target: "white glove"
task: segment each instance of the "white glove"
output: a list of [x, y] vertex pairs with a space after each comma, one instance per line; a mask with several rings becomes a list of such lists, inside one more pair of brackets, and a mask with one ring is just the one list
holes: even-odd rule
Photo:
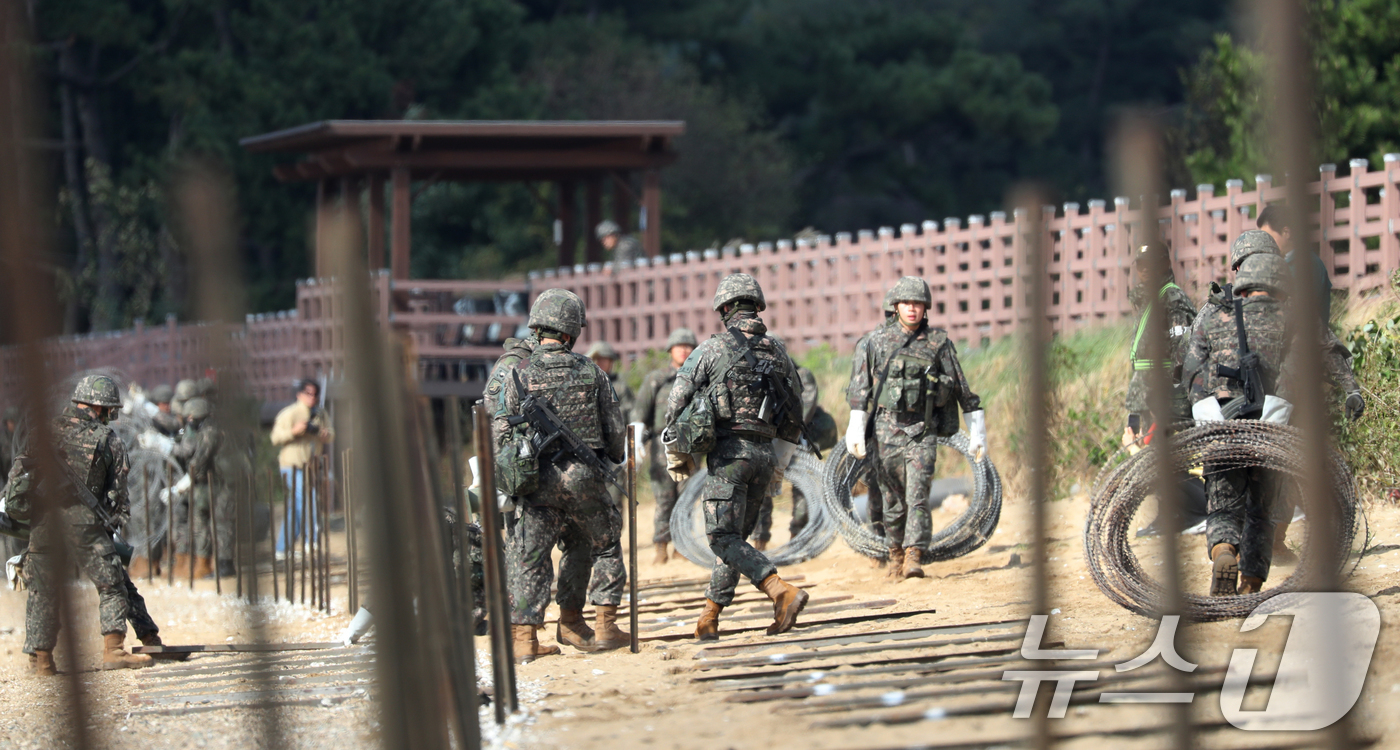
[[1289, 421], [1293, 407], [1289, 401], [1272, 395], [1266, 395], [1264, 400], [1263, 411], [1260, 421], [1270, 422], [1282, 425], [1287, 425]]
[[24, 553], [20, 554], [8, 559], [5, 564], [6, 574], [9, 584], [10, 590], [24, 590], [24, 583], [22, 577], [22, 568], [24, 561]]
[[187, 472], [176, 484], [173, 489], [175, 494], [184, 494], [192, 487], [192, 481], [189, 474]]
[[866, 430], [869, 414], [861, 410], [853, 410], [850, 414], [850, 419], [845, 436], [845, 441], [848, 452], [856, 458], [861, 459], [866, 458]]
[[697, 468], [695, 459], [691, 454], [667, 452], [667, 470], [672, 479], [678, 483], [683, 482], [693, 475]]
[[468, 489], [473, 490], [478, 490], [481, 485], [479, 463], [479, 458], [475, 456], [468, 457], [469, 466], [472, 476], [472, 480], [470, 485], [468, 485]]
[[967, 423], [970, 438], [969, 445], [971, 451], [977, 461], [981, 461], [985, 454], [987, 437], [985, 418], [985, 410], [979, 410], [963, 415]]
[[633, 445], [633, 452], [636, 458], [639, 463], [646, 460], [647, 455], [646, 444], [644, 437], [646, 430], [644, 425], [638, 421], [633, 423], [629, 423], [628, 427], [637, 427], [636, 435], [636, 439]]
[[512, 497], [505, 494], [497, 489], [497, 497], [498, 507], [501, 512], [510, 513], [517, 509]]
[[352, 620], [337, 639], [345, 646], [349, 646], [358, 642], [365, 634], [373, 624], [373, 619], [369, 610], [361, 606]]
[[1194, 419], [1199, 422], [1204, 421], [1225, 421], [1218, 399], [1213, 396], [1208, 396], [1193, 404], [1192, 409], [1192, 414]]

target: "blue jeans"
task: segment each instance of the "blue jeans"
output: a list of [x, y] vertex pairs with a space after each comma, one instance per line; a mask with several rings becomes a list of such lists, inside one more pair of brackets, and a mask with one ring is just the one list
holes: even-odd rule
[[[294, 544], [301, 536], [303, 532], [304, 498], [304, 489], [305, 467], [282, 467], [280, 471], [284, 486], [291, 487], [291, 495], [288, 499], [288, 503], [293, 507], [290, 526], [284, 522], [281, 533], [278, 537], [276, 551], [280, 553], [285, 552], [289, 544]], [[311, 521], [312, 533], [316, 533], [317, 527], [314, 517]]]

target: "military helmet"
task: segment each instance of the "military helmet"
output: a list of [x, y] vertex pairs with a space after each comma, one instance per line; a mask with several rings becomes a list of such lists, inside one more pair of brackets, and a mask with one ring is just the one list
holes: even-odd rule
[[1230, 254], [1230, 264], [1232, 270], [1238, 270], [1245, 259], [1253, 255], [1263, 253], [1277, 256], [1281, 255], [1281, 251], [1272, 236], [1260, 229], [1251, 229], [1243, 232], [1232, 244]]
[[211, 413], [211, 407], [208, 401], [201, 397], [196, 397], [188, 401], [184, 407], [184, 416], [189, 419], [194, 420], [200, 420], [209, 417]]
[[1265, 253], [1256, 253], [1253, 255], [1247, 256], [1238, 269], [1234, 289], [1238, 293], [1262, 289], [1276, 294], [1287, 292], [1289, 273], [1285, 260], [1281, 256]]
[[722, 280], [718, 286], [713, 302], [713, 310], [720, 311], [723, 306], [741, 300], [748, 300], [755, 303], [758, 311], [766, 310], [766, 303], [763, 292], [756, 279], [745, 273], [736, 273], [728, 276]]
[[668, 337], [665, 347], [668, 351], [672, 348], [679, 345], [687, 345], [693, 348], [698, 346], [698, 341], [693, 331], [688, 328], [681, 327], [673, 330]]
[[614, 360], [620, 359], [620, 356], [614, 347], [604, 340], [599, 340], [592, 343], [584, 356], [591, 358], [600, 358]]
[[168, 403], [173, 400], [174, 392], [173, 388], [167, 384], [161, 384], [153, 388], [148, 395], [148, 400], [152, 403], [158, 404], [163, 403]]
[[565, 334], [573, 339], [577, 338], [581, 330], [586, 324], [582, 300], [574, 293], [564, 289], [552, 288], [541, 293], [532, 306], [527, 325], [532, 329], [545, 328]]
[[926, 281], [920, 277], [906, 276], [899, 279], [888, 294], [888, 299], [895, 304], [902, 302], [920, 302], [927, 306], [932, 303], [931, 294], [929, 287]]
[[882, 306], [882, 311], [886, 313], [896, 313], [896, 308], [897, 300], [894, 299], [894, 289], [892, 288], [886, 292]]
[[71, 400], [76, 403], [105, 407], [120, 407], [121, 403], [117, 385], [111, 377], [106, 375], [87, 375], [79, 382], [75, 389]]
[[19, 421], [19, 408], [12, 405], [5, 408], [3, 414], [3, 420], [8, 421]]
[[196, 381], [196, 391], [199, 396], [207, 396], [216, 390], [216, 385], [212, 379], [205, 377]]
[[618, 224], [610, 220], [604, 220], [597, 225], [595, 231], [596, 237], [600, 240], [610, 235], [616, 234], [620, 234], [621, 230]]
[[195, 397], [198, 395], [198, 385], [195, 380], [187, 379], [183, 379], [178, 382], [175, 388], [175, 398], [183, 402]]

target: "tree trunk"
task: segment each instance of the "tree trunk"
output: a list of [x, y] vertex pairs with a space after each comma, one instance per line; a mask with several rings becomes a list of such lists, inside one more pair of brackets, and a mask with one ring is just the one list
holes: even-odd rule
[[[79, 290], [75, 287], [90, 258], [92, 239], [86, 208], [87, 203], [86, 187], [83, 181], [82, 156], [77, 130], [76, 116], [71, 86], [66, 83], [59, 83], [59, 96], [62, 123], [64, 178], [70, 197], [69, 203], [76, 245], [71, 274], [75, 286], [73, 292], [65, 302], [63, 330], [65, 334], [76, 333], [81, 311]], [[61, 73], [72, 74], [71, 48], [64, 47], [59, 54], [59, 68]]]
[[[97, 288], [91, 316], [92, 329], [99, 331], [112, 330], [118, 325], [121, 302], [113, 222], [106, 208], [88, 194], [88, 205], [95, 236], [97, 255]], [[78, 88], [75, 93], [78, 118], [82, 128], [82, 140], [89, 159], [110, 178], [113, 178], [104, 129], [102, 125], [96, 91], [88, 88]], [[95, 79], [99, 53], [94, 48], [84, 75], [87, 79]]]

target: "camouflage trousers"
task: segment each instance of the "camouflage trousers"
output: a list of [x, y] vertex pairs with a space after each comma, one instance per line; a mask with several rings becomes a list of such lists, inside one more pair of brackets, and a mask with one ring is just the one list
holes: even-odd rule
[[147, 609], [144, 598], [139, 592], [126, 570], [123, 567], [123, 587], [125, 591], [128, 603], [128, 617], [135, 635], [139, 639], [143, 639], [153, 635], [158, 635], [159, 629]]
[[[193, 524], [194, 534], [193, 541], [194, 555], [198, 557], [214, 557], [214, 542], [218, 541], [218, 555], [221, 560], [232, 561], [234, 556], [235, 532], [232, 493], [225, 487], [216, 487], [211, 505], [209, 485], [200, 484], [193, 487], [177, 502], [174, 511], [174, 527], [173, 532], [175, 551], [180, 554], [191, 554], [190, 519], [191, 505], [194, 513]], [[213, 524], [217, 521], [217, 539], [215, 539]]]
[[882, 517], [889, 546], [893, 547], [926, 549], [931, 539], [931, 520], [928, 508], [928, 495], [937, 457], [937, 440], [933, 434], [922, 434], [917, 438], [910, 438], [895, 426], [879, 419], [876, 426], [875, 470], [883, 507]]
[[[794, 485], [791, 490], [792, 494], [792, 516], [789, 526], [789, 533], [793, 538], [808, 524], [808, 514], [805, 496], [799, 488]], [[770, 495], [764, 497], [752, 538], [759, 541], [766, 542], [771, 540], [772, 518], [774, 503], [774, 497]]]
[[[554, 577], [552, 550], [557, 543], [562, 551], [556, 600], [561, 609], [581, 610], [589, 597], [596, 604], [619, 604], [626, 579], [620, 544], [621, 514], [608, 498], [604, 480], [583, 464], [567, 460], [561, 467], [547, 463], [541, 466], [538, 491], [524, 499], [517, 511], [508, 552], [508, 584], [512, 602], [511, 623], [542, 625]], [[590, 574], [596, 575], [590, 588]]]
[[1207, 503], [1207, 553], [1218, 543], [1232, 544], [1238, 551], [1240, 573], [1266, 580], [1271, 565], [1275, 522], [1272, 512], [1278, 479], [1276, 473], [1257, 467], [1221, 469], [1208, 465], [1204, 468]]
[[766, 557], [745, 541], [753, 533], [773, 471], [774, 459], [771, 443], [754, 441], [735, 436], [720, 437], [707, 459], [709, 475], [701, 489], [707, 536], [711, 549], [720, 560], [713, 569], [705, 597], [724, 607], [732, 602], [740, 575], [747, 576], [756, 587], [768, 576], [776, 574], [776, 568]]
[[671, 542], [671, 517], [678, 498], [680, 485], [672, 479], [666, 469], [665, 449], [658, 436], [651, 441], [648, 458], [650, 479], [656, 503], [653, 540], [655, 544], [667, 543]]
[[[26, 636], [23, 652], [31, 654], [37, 650], [53, 651], [61, 625], [59, 616], [60, 596], [68, 577], [67, 571], [59, 569], [57, 543], [52, 532], [41, 527], [65, 523], [60, 518], [36, 527], [34, 536], [44, 541], [32, 544], [24, 565], [24, 583], [29, 593], [26, 612]], [[68, 526], [68, 541], [77, 567], [96, 587], [99, 598], [99, 621], [102, 634], [126, 633], [126, 622], [130, 613], [128, 580], [111, 539], [101, 526]]]

